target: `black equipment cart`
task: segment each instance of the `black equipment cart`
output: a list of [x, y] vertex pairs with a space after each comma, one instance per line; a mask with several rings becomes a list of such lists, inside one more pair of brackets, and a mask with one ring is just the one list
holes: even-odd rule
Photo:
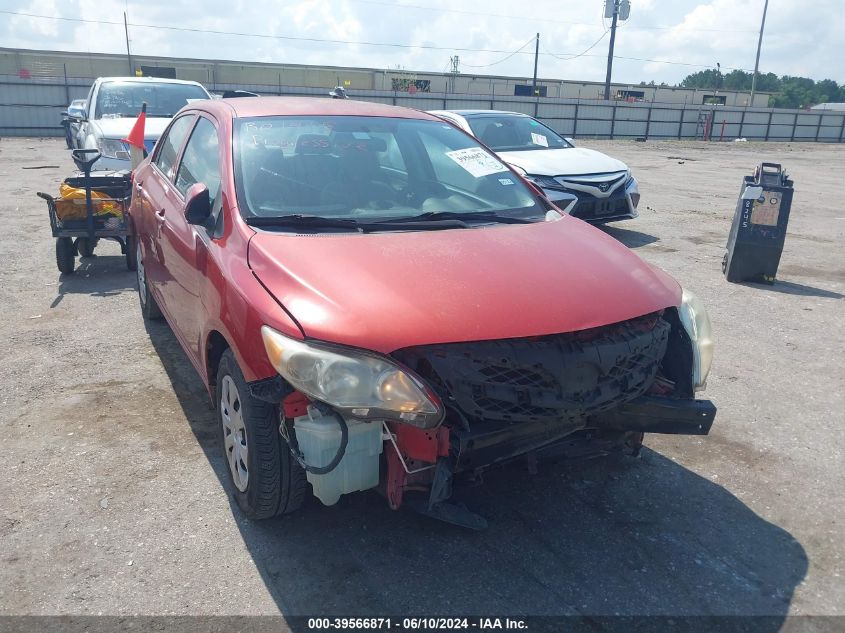
[[128, 217], [128, 210], [131, 194], [131, 175], [129, 171], [101, 172], [91, 175], [91, 167], [101, 157], [98, 149], [76, 149], [71, 152], [80, 173], [65, 179], [64, 184], [72, 188], [85, 190], [84, 213], [61, 213], [62, 209], [72, 208], [76, 201], [60, 197], [56, 198], [40, 191], [36, 194], [47, 202], [52, 233], [56, 240], [56, 262], [60, 272], [69, 274], [75, 271], [75, 256], [91, 257], [99, 239], [110, 239], [120, 243], [129, 270], [136, 270], [136, 252], [132, 240], [131, 227]]

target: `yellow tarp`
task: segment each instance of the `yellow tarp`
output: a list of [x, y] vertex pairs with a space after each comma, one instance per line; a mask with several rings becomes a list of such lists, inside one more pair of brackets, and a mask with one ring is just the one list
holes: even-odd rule
[[[84, 188], [74, 188], [62, 182], [60, 189], [60, 196], [55, 202], [57, 216], [60, 220], [81, 219], [86, 218], [86, 193]], [[111, 199], [104, 193], [92, 189], [91, 193], [93, 210], [95, 216], [108, 216], [123, 217], [123, 211], [122, 202]]]

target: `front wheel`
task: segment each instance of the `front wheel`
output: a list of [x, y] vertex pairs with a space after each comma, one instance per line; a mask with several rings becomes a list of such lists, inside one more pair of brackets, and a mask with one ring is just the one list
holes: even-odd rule
[[276, 406], [253, 397], [231, 350], [226, 350], [221, 358], [216, 381], [217, 412], [220, 425], [223, 450], [231, 481], [235, 489], [234, 496], [241, 510], [251, 519], [264, 519], [293, 512], [303, 504], [307, 487], [305, 472], [292, 456], [287, 444], [280, 434], [278, 410]]

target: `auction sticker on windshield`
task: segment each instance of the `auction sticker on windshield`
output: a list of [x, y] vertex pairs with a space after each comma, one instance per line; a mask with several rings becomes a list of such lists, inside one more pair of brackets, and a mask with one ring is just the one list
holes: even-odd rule
[[548, 147], [549, 143], [547, 137], [541, 134], [533, 133], [532, 131], [531, 136], [533, 144]]
[[465, 149], [457, 150], [446, 152], [446, 155], [476, 178], [507, 171], [507, 167], [495, 159], [480, 148], [467, 148]]

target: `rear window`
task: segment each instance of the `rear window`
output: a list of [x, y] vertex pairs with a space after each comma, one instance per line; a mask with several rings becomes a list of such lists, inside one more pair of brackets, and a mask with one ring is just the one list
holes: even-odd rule
[[467, 117], [467, 121], [475, 136], [485, 144], [496, 151], [519, 151], [532, 150], [559, 149], [573, 147], [569, 143], [554, 131], [532, 118], [525, 116], [501, 115], [503, 116], [486, 115], [474, 117]]
[[143, 103], [147, 103], [147, 116], [171, 118], [183, 107], [191, 101], [208, 98], [206, 91], [199, 85], [156, 82], [142, 82], [112, 81], [102, 83], [97, 93], [95, 113], [96, 118], [134, 117], [138, 115]]
[[297, 214], [365, 220], [411, 217], [428, 212], [492, 212], [528, 216], [540, 216], [545, 213], [529, 189], [495, 156], [466, 134], [441, 121], [374, 117], [327, 116], [323, 117], [266, 117], [236, 120], [234, 128], [236, 178], [240, 208], [245, 215], [269, 217]]

